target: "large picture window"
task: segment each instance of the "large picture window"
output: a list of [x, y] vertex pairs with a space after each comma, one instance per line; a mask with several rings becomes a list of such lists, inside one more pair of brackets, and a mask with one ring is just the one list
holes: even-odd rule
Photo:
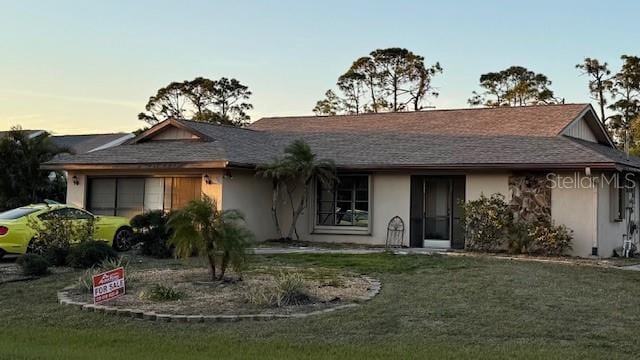
[[316, 209], [316, 225], [323, 226], [346, 226], [367, 228], [369, 225], [369, 175], [340, 175], [337, 182], [331, 187], [326, 187], [319, 180], [317, 184]]

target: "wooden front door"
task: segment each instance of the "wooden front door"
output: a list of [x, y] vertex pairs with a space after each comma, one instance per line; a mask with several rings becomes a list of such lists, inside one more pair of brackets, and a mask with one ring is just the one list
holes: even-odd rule
[[171, 210], [181, 209], [187, 205], [190, 201], [201, 198], [201, 189], [202, 179], [199, 177], [176, 177], [174, 178], [166, 179], [171, 181]]

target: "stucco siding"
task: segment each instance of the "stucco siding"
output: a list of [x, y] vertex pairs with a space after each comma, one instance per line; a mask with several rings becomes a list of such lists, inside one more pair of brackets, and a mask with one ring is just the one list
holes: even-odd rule
[[466, 192], [465, 201], [476, 200], [482, 195], [489, 197], [496, 193], [504, 195], [507, 202], [510, 201], [511, 195], [509, 189], [509, 173], [503, 172], [505, 173], [476, 173], [466, 174]]
[[[564, 186], [553, 186], [551, 194], [551, 214], [553, 221], [557, 224], [563, 224], [573, 231], [573, 239], [571, 255], [583, 257], [591, 256], [592, 247], [596, 245], [597, 222], [598, 190], [594, 187]], [[562, 176], [573, 176], [573, 174], [559, 174]]]
[[246, 219], [247, 225], [256, 237], [257, 242], [280, 237], [276, 234], [274, 222], [271, 215], [272, 193], [272, 184], [270, 180], [254, 176], [254, 172], [246, 171], [233, 171], [232, 176], [222, 179], [222, 209], [235, 209], [241, 211], [244, 215]]
[[222, 201], [223, 175], [221, 170], [211, 170], [206, 172], [206, 175], [208, 175], [210, 184], [208, 184], [206, 180], [204, 174], [201, 188], [202, 194], [207, 196], [210, 198], [215, 200], [218, 208], [222, 208]]
[[[626, 234], [627, 220], [626, 216], [620, 221], [613, 221], [611, 218], [611, 191], [616, 191], [610, 186], [604, 184], [598, 187], [598, 220], [597, 243], [599, 256], [604, 257], [611, 257], [615, 248], [623, 246], [623, 235]], [[638, 207], [637, 202], [634, 206], [634, 212], [630, 218], [637, 223], [638, 217], [637, 211]], [[634, 199], [638, 199], [638, 187], [634, 189], [635, 194]], [[610, 177], [611, 173], [605, 176]], [[635, 237], [639, 236], [636, 232]]]
[[[85, 208], [86, 194], [87, 183], [87, 179], [86, 175], [73, 172], [69, 172], [67, 176], [67, 188], [66, 203], [72, 205], [82, 208]], [[75, 177], [79, 183], [77, 185], [73, 183]]]

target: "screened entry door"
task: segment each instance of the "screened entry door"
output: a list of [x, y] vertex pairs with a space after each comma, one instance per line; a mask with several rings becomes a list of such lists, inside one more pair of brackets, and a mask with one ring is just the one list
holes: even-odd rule
[[424, 247], [436, 247], [449, 248], [451, 245], [451, 219], [452, 197], [452, 183], [450, 178], [435, 177], [431, 178], [427, 177], [424, 182]]
[[410, 247], [426, 247], [464, 249], [464, 233], [462, 225], [462, 210], [461, 205], [465, 200], [465, 176], [461, 175], [449, 176], [424, 176], [416, 175], [411, 177], [410, 227]]

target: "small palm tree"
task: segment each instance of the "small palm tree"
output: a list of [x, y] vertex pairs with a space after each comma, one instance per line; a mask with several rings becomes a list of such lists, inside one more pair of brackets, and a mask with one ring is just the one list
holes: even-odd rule
[[219, 210], [215, 201], [204, 195], [201, 200], [193, 200], [184, 208], [175, 212], [169, 220], [168, 225], [174, 232], [168, 243], [174, 246], [176, 255], [180, 257], [186, 258], [196, 253], [200, 256], [205, 257], [208, 262], [212, 281], [223, 280], [226, 271], [229, 266], [239, 272], [246, 263], [246, 250], [253, 238], [253, 234], [244, 226], [244, 217], [237, 210]]
[[[331, 186], [337, 179], [334, 161], [327, 159], [318, 159], [308, 144], [301, 140], [296, 140], [285, 148], [283, 157], [262, 168], [258, 169], [263, 176], [270, 177], [274, 180], [274, 183], [286, 183], [286, 187], [292, 212], [292, 222], [288, 231], [286, 238], [291, 239], [295, 232], [297, 236], [296, 224], [299, 218], [307, 205], [305, 195], [301, 196], [296, 206], [294, 203], [294, 198], [293, 194], [297, 185], [301, 183], [303, 188], [302, 194], [307, 194], [311, 185], [313, 180], [316, 179], [326, 186]], [[271, 209], [275, 214], [275, 205]]]

